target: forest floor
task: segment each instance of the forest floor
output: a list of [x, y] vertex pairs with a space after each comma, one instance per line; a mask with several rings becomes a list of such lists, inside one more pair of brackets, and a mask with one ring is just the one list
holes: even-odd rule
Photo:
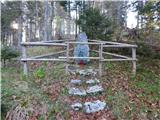
[[[104, 88], [104, 93], [98, 98], [105, 100], [110, 109], [90, 114], [86, 114], [82, 112], [76, 112], [70, 109], [69, 103], [75, 98], [68, 97], [68, 84], [70, 80], [70, 76], [65, 74], [65, 65], [62, 63], [44, 62], [38, 63], [34, 62], [29, 64], [30, 73], [29, 77], [24, 76], [23, 73], [20, 62], [10, 61], [12, 62], [8, 63], [6, 68], [2, 67], [1, 71], [2, 77], [1, 84], [2, 84], [1, 88], [2, 110], [2, 120], [4, 119], [8, 111], [8, 116], [16, 113], [14, 111], [16, 107], [21, 111], [25, 110], [30, 120], [46, 120], [44, 119], [53, 120], [124, 120], [159, 120], [160, 118], [160, 78], [160, 59], [138, 58], [137, 67], [137, 73], [135, 77], [131, 73], [131, 63], [127, 62], [108, 62], [104, 63], [103, 68], [103, 75], [100, 79], [101, 83]], [[86, 100], [90, 98], [81, 98]], [[91, 64], [91, 65], [95, 65], [96, 62]]]

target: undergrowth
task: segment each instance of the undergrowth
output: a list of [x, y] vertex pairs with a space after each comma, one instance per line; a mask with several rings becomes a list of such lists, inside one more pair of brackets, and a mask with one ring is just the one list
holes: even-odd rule
[[[148, 58], [144, 59], [138, 58], [137, 67], [137, 73], [135, 77], [131, 73], [131, 64], [128, 62], [106, 62], [103, 67], [104, 76], [101, 79], [104, 85], [106, 85], [105, 90], [105, 98], [106, 102], [113, 113], [118, 120], [127, 119], [127, 120], [138, 119], [145, 119], [143, 120], [152, 119], [158, 120], [160, 118], [159, 113], [158, 104], [160, 93], [159, 94], [160, 89], [159, 84], [160, 86], [160, 60], [156, 59], [150, 59]], [[2, 97], [1, 107], [2, 105], [2, 120], [5, 118], [6, 114], [14, 105], [18, 104], [25, 105], [27, 108], [31, 102], [35, 100], [40, 102], [42, 104], [47, 105], [47, 114], [43, 114], [39, 115], [38, 119], [44, 119], [46, 115], [50, 120], [57, 119], [58, 116], [65, 119], [69, 119], [68, 111], [69, 107], [65, 104], [61, 98], [68, 95], [67, 85], [69, 78], [69, 76], [65, 74], [65, 65], [60, 63], [61, 64], [57, 64], [46, 62], [39, 64], [37, 63], [39, 67], [37, 67], [31, 71], [29, 77], [23, 76], [22, 70], [15, 67], [2, 68], [2, 78], [1, 82], [2, 86], [1, 91]], [[53, 88], [56, 88], [56, 92], [48, 88], [48, 87], [53, 85]]]

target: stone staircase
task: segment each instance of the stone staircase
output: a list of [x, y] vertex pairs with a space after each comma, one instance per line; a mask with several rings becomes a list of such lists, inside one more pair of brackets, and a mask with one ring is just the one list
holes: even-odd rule
[[108, 107], [106, 103], [104, 101], [96, 99], [97, 100], [92, 101], [88, 101], [82, 102], [78, 100], [78, 98], [85, 97], [94, 97], [98, 96], [103, 93], [104, 89], [101, 84], [99, 79], [96, 78], [98, 71], [93, 70], [91, 67], [87, 68], [83, 68], [73, 67], [73, 66], [69, 68], [68, 71], [69, 72], [72, 79], [70, 80], [69, 87], [69, 92], [68, 90], [70, 96], [76, 96], [77, 100], [71, 104], [71, 108], [76, 111], [84, 111], [86, 113], [93, 113], [98, 111], [103, 110]]

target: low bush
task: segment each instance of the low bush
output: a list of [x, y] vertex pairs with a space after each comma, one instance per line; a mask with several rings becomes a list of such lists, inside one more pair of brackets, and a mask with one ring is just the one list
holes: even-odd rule
[[45, 72], [44, 68], [40, 67], [42, 68], [39, 68], [37, 71], [36, 70], [34, 74], [35, 78], [36, 78], [40, 79], [45, 77]]
[[[147, 58], [156, 59], [160, 59], [160, 53], [159, 51], [160, 48], [155, 48], [155, 47], [152, 46], [143, 42], [137, 42], [136, 45], [137, 45], [136, 52], [137, 57], [144, 58], [144, 57]], [[118, 54], [130, 56], [132, 55], [132, 50], [129, 48], [130, 49], [126, 48], [113, 48], [111, 49], [104, 49], [105, 52], [117, 53]], [[159, 49], [157, 50], [155, 49]]]
[[137, 43], [138, 46], [137, 51], [137, 55], [143, 57], [147, 57], [155, 59], [160, 59], [160, 53], [156, 51], [155, 50], [152, 46], [144, 43]]
[[12, 60], [10, 59], [15, 58], [19, 56], [20, 55], [19, 51], [15, 49], [12, 47], [7, 46], [3, 46], [2, 48], [1, 46], [1, 59], [4, 63], [4, 68], [5, 66], [6, 60]]

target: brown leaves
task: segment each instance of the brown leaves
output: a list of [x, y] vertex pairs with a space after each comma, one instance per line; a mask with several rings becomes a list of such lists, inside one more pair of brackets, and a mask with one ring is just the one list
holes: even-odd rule
[[35, 100], [34, 99], [30, 105], [31, 110], [32, 109], [31, 113], [30, 118], [29, 120], [36, 120], [42, 115], [46, 117], [46, 116], [48, 109], [46, 104], [40, 103], [39, 103]]
[[53, 101], [57, 99], [59, 94], [61, 90], [61, 86], [62, 87], [60, 83], [56, 83], [54, 84], [53, 84], [46, 88], [45, 89], [44, 91], [48, 94]]
[[56, 120], [66, 120], [62, 117], [61, 113], [58, 113], [56, 116]]
[[73, 110], [69, 111], [70, 117], [71, 115], [71, 120], [115, 120], [115, 119], [111, 111], [105, 110], [93, 113], [87, 114], [83, 112], [81, 112], [71, 111]]

